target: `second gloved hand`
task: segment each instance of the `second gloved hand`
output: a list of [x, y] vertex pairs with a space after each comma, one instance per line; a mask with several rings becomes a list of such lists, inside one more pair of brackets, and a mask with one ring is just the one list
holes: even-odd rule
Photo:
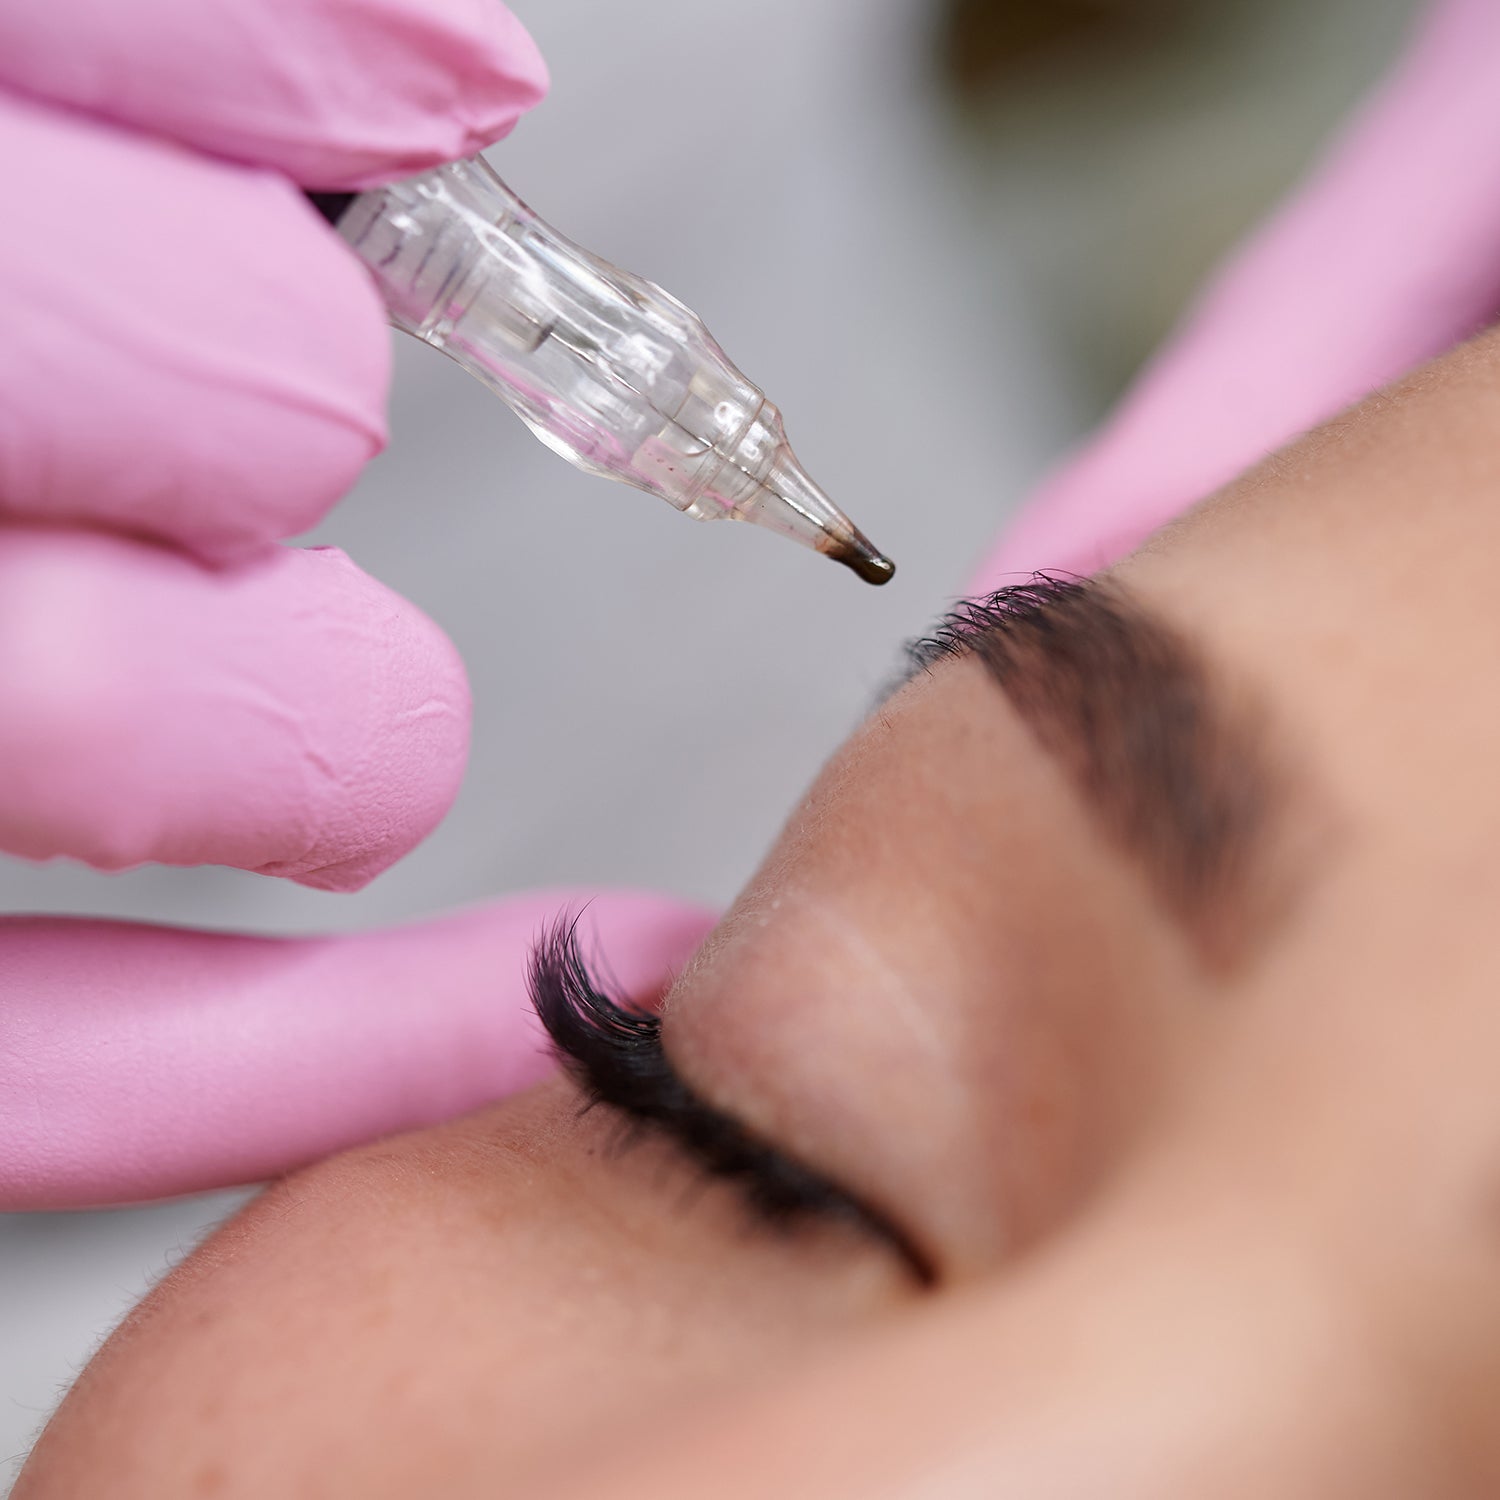
[[974, 585], [981, 592], [1040, 568], [1089, 573], [1129, 552], [1153, 531], [1306, 429], [1474, 333], [1500, 313], [1500, 8], [1491, 0], [1440, 0], [1430, 6], [1407, 54], [1342, 133], [1303, 186], [1221, 269], [1164, 350], [1154, 358], [1098, 434], [1043, 485], [994, 550]]

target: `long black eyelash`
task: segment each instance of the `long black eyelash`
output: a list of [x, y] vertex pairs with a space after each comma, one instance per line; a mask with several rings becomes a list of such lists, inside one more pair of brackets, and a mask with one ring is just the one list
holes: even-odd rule
[[576, 917], [563, 917], [538, 939], [528, 968], [531, 997], [558, 1059], [584, 1092], [587, 1108], [601, 1103], [623, 1112], [634, 1123], [666, 1134], [711, 1175], [736, 1183], [763, 1222], [788, 1227], [817, 1217], [860, 1224], [892, 1242], [926, 1278], [925, 1263], [899, 1229], [808, 1169], [756, 1138], [738, 1121], [696, 1097], [675, 1072], [663, 1048], [659, 1015], [626, 1006], [606, 993], [590, 971], [578, 942]]

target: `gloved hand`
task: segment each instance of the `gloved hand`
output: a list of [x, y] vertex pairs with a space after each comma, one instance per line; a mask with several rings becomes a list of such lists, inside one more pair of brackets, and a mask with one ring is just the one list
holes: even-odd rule
[[[297, 188], [354, 189], [470, 153], [503, 135], [545, 89], [545, 70], [528, 36], [496, 0], [51, 0], [0, 7], [0, 849], [38, 859], [64, 854], [108, 870], [145, 862], [230, 864], [333, 890], [359, 887], [420, 841], [452, 802], [467, 751], [468, 691], [455, 652], [433, 624], [333, 550], [274, 546], [320, 519], [382, 442], [390, 347], [382, 309], [365, 273]], [[520, 982], [532, 931], [572, 892], [376, 936], [282, 943], [98, 923], [11, 919], [0, 925], [0, 1208], [120, 1201], [257, 1178], [379, 1132], [450, 1115], [522, 1083], [542, 1065]], [[647, 985], [691, 949], [705, 917], [648, 897], [602, 897], [589, 914], [621, 975]]]
[[1044, 484], [986, 561], [973, 583], [973, 592], [988, 591], [1039, 568], [1089, 573], [1127, 553], [1154, 530], [1305, 429], [1473, 333], [1500, 313], [1500, 6], [1493, 0], [1438, 0], [1402, 63], [1346, 130], [1301, 189], [1229, 262], [1100, 432]]

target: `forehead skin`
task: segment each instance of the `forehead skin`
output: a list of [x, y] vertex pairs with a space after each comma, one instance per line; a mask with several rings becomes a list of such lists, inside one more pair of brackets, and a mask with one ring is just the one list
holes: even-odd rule
[[768, 1495], [1022, 1494], [1375, 1500], [1500, 1493], [1492, 1394], [1500, 1387], [1500, 1290], [1493, 1212], [1499, 1148], [1500, 687], [1500, 337], [1490, 334], [1278, 456], [1118, 568], [1118, 583], [1197, 645], [1220, 681], [1261, 699], [1303, 807], [1296, 902], [1231, 969], [1208, 969], [974, 662], [951, 663], [878, 713], [830, 766], [757, 878], [671, 997], [668, 1048], [697, 1087], [901, 1220], [940, 1268], [937, 1290], [919, 1296], [890, 1252], [832, 1228], [782, 1240], [746, 1233], [732, 1198], [717, 1188], [687, 1207], [666, 1147], [614, 1155], [601, 1117], [578, 1122], [564, 1084], [329, 1163], [281, 1183], [162, 1285], [97, 1359], [53, 1423], [15, 1493], [19, 1500], [64, 1496], [526, 1494], [733, 1500]]

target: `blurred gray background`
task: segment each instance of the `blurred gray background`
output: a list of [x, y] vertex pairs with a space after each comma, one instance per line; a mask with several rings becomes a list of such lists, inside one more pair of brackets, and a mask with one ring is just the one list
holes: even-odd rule
[[[477, 702], [472, 762], [460, 801], [428, 843], [358, 896], [332, 896], [228, 871], [142, 870], [119, 876], [0, 861], [0, 910], [90, 913], [265, 932], [354, 929], [554, 881], [636, 883], [723, 903], [749, 872], [793, 802], [891, 667], [897, 647], [954, 597], [987, 541], [1042, 469], [1088, 428], [1174, 316], [1199, 275], [1301, 171], [1325, 134], [1397, 51], [1412, 0], [770, 0], [749, 9], [713, 0], [515, 0], [554, 70], [551, 98], [490, 156], [515, 188], [573, 238], [664, 285], [700, 312], [734, 359], [779, 402], [807, 468], [901, 566], [893, 586], [872, 591], [822, 559], [746, 527], [695, 526], [648, 497], [573, 473], [455, 366], [415, 344], [399, 347], [390, 446], [315, 539], [336, 543], [439, 620], [466, 656]], [[149, 1283], [244, 1195], [97, 1214], [0, 1216], [0, 1481], [97, 1342]]]

